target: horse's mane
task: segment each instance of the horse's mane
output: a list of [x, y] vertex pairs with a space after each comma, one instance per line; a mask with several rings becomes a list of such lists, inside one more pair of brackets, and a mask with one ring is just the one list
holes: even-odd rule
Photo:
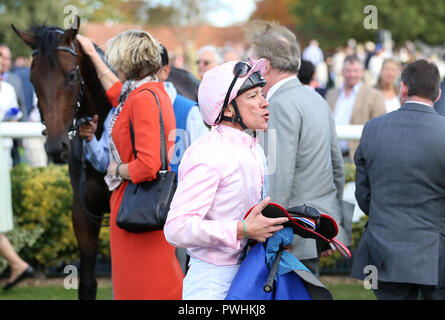
[[35, 36], [36, 40], [36, 48], [33, 49], [38, 50], [45, 58], [49, 58], [56, 49], [58, 45], [59, 38], [60, 32], [63, 32], [63, 29], [53, 26], [48, 26], [41, 24], [37, 24], [30, 27], [30, 32]]
[[[36, 50], [46, 58], [49, 58], [54, 55], [54, 51], [57, 49], [59, 41], [59, 35], [65, 31], [59, 27], [53, 26], [48, 26], [44, 24], [35, 24], [30, 27], [30, 32], [35, 36], [36, 40]], [[113, 68], [109, 63], [103, 50], [94, 43], [95, 48], [99, 55], [109, 68], [116, 74], [115, 70]]]

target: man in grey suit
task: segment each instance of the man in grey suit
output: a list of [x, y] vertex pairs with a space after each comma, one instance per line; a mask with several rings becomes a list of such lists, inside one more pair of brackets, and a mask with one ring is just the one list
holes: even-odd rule
[[445, 118], [437, 114], [433, 109], [434, 102], [440, 97], [439, 72], [435, 65], [425, 60], [419, 60], [406, 66], [401, 77], [401, 97], [402, 107], [396, 111], [368, 121], [364, 128], [358, 149], [355, 155], [356, 171], [356, 199], [363, 212], [369, 216], [368, 223], [354, 256], [352, 276], [361, 279], [366, 276], [374, 282], [371, 286], [378, 299], [417, 299], [420, 293], [425, 299], [445, 299], [445, 126]]
[[[275, 23], [262, 21], [252, 22], [246, 31], [246, 40], [250, 46], [249, 57], [253, 60], [265, 58], [267, 62], [266, 70], [263, 75], [268, 84], [262, 90], [270, 104], [269, 128], [263, 138], [259, 136], [268, 160], [271, 201], [279, 204], [286, 208], [304, 204], [311, 206], [334, 218], [340, 228], [337, 239], [348, 245], [350, 240], [352, 209], [349, 216], [345, 216], [342, 207], [342, 201], [345, 178], [342, 155], [338, 145], [335, 125], [329, 106], [318, 93], [302, 85], [297, 76], [300, 63], [299, 45], [294, 34], [286, 28]], [[303, 239], [295, 234], [292, 253], [298, 258], [317, 276], [319, 255], [326, 256], [332, 253], [331, 248], [318, 247], [314, 239]]]

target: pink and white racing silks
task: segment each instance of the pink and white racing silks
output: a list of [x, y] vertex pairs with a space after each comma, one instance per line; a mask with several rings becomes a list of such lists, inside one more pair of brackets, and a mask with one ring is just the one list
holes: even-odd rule
[[197, 140], [186, 150], [180, 164], [178, 186], [171, 204], [164, 230], [166, 240], [171, 244], [177, 247], [187, 248], [191, 256], [216, 265], [232, 265], [237, 264], [241, 253], [246, 243], [244, 239], [237, 239], [237, 223], [244, 218], [247, 211], [261, 200], [261, 196], [264, 173], [263, 163], [264, 155], [262, 148], [253, 137], [243, 131], [221, 124], [217, 128]]

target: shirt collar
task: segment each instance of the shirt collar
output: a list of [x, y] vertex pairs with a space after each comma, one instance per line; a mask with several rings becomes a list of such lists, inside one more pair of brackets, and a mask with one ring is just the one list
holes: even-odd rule
[[426, 103], [415, 101], [406, 101], [405, 105], [406, 104], [410, 103], [413, 104], [419, 104], [427, 106], [431, 108], [432, 106]]
[[256, 138], [253, 137], [249, 134], [243, 131], [223, 124], [219, 124], [216, 129], [221, 134], [226, 138], [232, 142], [236, 144], [247, 148], [251, 148], [255, 146], [256, 144]]
[[[358, 92], [362, 84], [362, 81], [359, 81], [352, 89], [352, 93], [354, 94], [358, 94]], [[344, 86], [343, 84], [341, 91], [344, 92]]]
[[266, 96], [266, 100], [269, 100], [276, 91], [283, 85], [287, 82], [296, 78], [298, 78], [297, 77], [293, 75], [279, 81], [272, 86], [268, 91]]

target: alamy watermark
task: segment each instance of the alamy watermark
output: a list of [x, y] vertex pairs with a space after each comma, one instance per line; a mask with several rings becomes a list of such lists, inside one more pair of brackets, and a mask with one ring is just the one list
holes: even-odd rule
[[368, 15], [364, 18], [363, 24], [365, 29], [368, 30], [372, 30], [370, 29], [377, 30], [378, 28], [378, 10], [376, 6], [374, 5], [368, 5], [364, 7], [363, 13]]
[[78, 270], [76, 266], [72, 265], [66, 265], [63, 272], [64, 274], [68, 274], [64, 279], [64, 288], [67, 290], [77, 290], [78, 288]]
[[65, 16], [64, 22], [63, 24], [65, 29], [71, 29], [69, 28], [78, 29], [79, 27], [77, 24], [76, 16], [78, 16], [78, 10], [76, 6], [72, 5], [69, 5], [64, 7], [64, 13], [69, 15]]
[[378, 271], [376, 266], [372, 265], [366, 265], [364, 269], [363, 274], [368, 274], [364, 279], [363, 284], [365, 289], [369, 290], [374, 289], [378, 289]]

